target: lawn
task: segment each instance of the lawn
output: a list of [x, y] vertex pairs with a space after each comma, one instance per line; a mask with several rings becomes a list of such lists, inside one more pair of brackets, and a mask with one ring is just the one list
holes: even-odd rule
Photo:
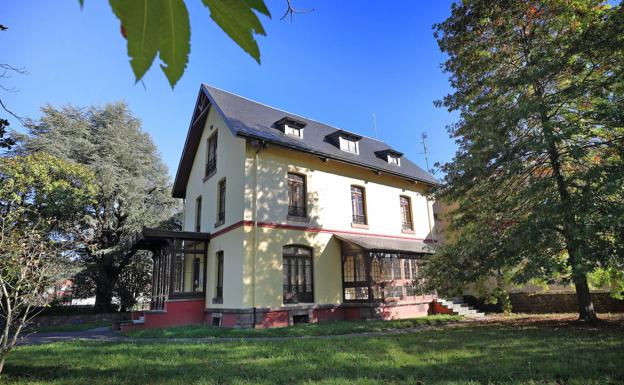
[[201, 325], [186, 326], [158, 329], [139, 330], [127, 333], [128, 336], [139, 338], [200, 338], [213, 337], [222, 338], [287, 337], [333, 335], [338, 335], [354, 333], [379, 332], [387, 330], [406, 329], [426, 325], [438, 325], [449, 322], [463, 320], [462, 316], [444, 315], [434, 315], [425, 317], [401, 320], [381, 321], [344, 321], [304, 324], [281, 328], [255, 329], [240, 329], [216, 327]]
[[20, 347], [8, 359], [5, 374], [0, 383], [33, 385], [66, 384], [88, 385], [111, 384], [290, 384], [423, 384], [526, 384], [541, 385], [624, 384], [624, 332], [621, 328], [583, 329], [565, 327], [505, 326], [462, 326], [425, 330], [413, 333], [378, 337], [347, 337], [313, 338], [271, 341], [235, 341], [204, 344], [169, 343], [109, 343], [79, 342]]

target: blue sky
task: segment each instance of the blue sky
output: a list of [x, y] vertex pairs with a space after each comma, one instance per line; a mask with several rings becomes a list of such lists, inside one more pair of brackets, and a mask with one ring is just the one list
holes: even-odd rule
[[[198, 0], [186, 0], [191, 16], [191, 56], [186, 72], [173, 91], [157, 64], [153, 65], [144, 78], [145, 87], [135, 82], [127, 57], [126, 42], [120, 34], [119, 23], [105, 0], [86, 0], [82, 11], [77, 0], [52, 1], [12, 1], [4, 5], [1, 23], [9, 27], [0, 37], [3, 55], [2, 62], [25, 68], [29, 73], [5, 81], [2, 85], [18, 88], [19, 92], [1, 94], [8, 107], [24, 117], [38, 118], [40, 106], [48, 103], [58, 107], [67, 104], [82, 106], [125, 100], [135, 115], [142, 120], [144, 130], [151, 134], [173, 176], [176, 170], [200, 83], [204, 82], [249, 98], [367, 136], [375, 137], [371, 115], [376, 114], [378, 137], [424, 167], [424, 159], [420, 137], [422, 132], [427, 132], [431, 163], [451, 160], [456, 147], [444, 128], [456, 118], [445, 110], [435, 108], [432, 102], [450, 92], [447, 77], [439, 68], [444, 59], [432, 35], [432, 24], [443, 20], [449, 15], [450, 1], [412, 1], [390, 2], [351, 0], [293, 0], [297, 8], [315, 8], [315, 12], [295, 15], [294, 20], [279, 20], [286, 7], [286, 0], [266, 0], [273, 19], [260, 16], [268, 35], [258, 38], [262, 60], [260, 66], [228, 38], [210, 19], [208, 9]], [[19, 123], [11, 118], [11, 128], [19, 128]]]

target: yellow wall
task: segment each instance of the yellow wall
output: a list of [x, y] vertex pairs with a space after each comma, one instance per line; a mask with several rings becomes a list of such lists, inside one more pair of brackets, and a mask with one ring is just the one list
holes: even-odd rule
[[[323, 162], [318, 157], [274, 146], [260, 152], [258, 167], [258, 221], [287, 224], [302, 225], [301, 222], [287, 220], [288, 199], [287, 182], [287, 172], [296, 172], [306, 175], [307, 181], [309, 222], [304, 225], [335, 230], [352, 231], [374, 234], [392, 235], [415, 239], [431, 238], [430, 227], [434, 226], [432, 203], [427, 201], [424, 195], [425, 185], [421, 183], [417, 184], [389, 175], [377, 175], [370, 170], [334, 161]], [[367, 217], [369, 229], [352, 228], [351, 185], [358, 185], [365, 188]], [[254, 185], [254, 149], [248, 146], [247, 151], [245, 195], [245, 219], [252, 220], [253, 214], [252, 196]], [[414, 234], [402, 234], [399, 201], [401, 194], [411, 198]]]

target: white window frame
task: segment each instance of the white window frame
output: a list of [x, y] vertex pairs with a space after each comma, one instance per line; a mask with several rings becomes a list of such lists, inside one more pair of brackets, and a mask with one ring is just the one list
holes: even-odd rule
[[387, 156], [387, 160], [389, 164], [393, 165], [400, 166], [400, 158], [396, 156], [388, 154], [390, 155]]
[[285, 134], [296, 137], [301, 138], [303, 137], [303, 128], [299, 128], [290, 126], [286, 124], [285, 126], [284, 124], [284, 130]]
[[357, 154], [359, 154], [359, 146], [358, 141], [350, 139], [340, 136], [339, 139], [340, 149], [346, 152]]

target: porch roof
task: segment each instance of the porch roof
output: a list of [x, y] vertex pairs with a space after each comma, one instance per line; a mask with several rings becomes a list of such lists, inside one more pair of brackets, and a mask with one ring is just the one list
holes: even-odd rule
[[401, 254], [420, 255], [433, 254], [435, 250], [433, 246], [423, 242], [414, 240], [391, 238], [376, 236], [344, 235], [345, 234], [337, 235], [333, 235], [338, 239], [355, 245], [367, 251], [374, 252], [380, 252]]
[[144, 227], [141, 231], [136, 233], [134, 237], [130, 242], [130, 248], [137, 250], [151, 250], [158, 249], [175, 239], [201, 241], [210, 241], [210, 233], [179, 231], [166, 230]]

